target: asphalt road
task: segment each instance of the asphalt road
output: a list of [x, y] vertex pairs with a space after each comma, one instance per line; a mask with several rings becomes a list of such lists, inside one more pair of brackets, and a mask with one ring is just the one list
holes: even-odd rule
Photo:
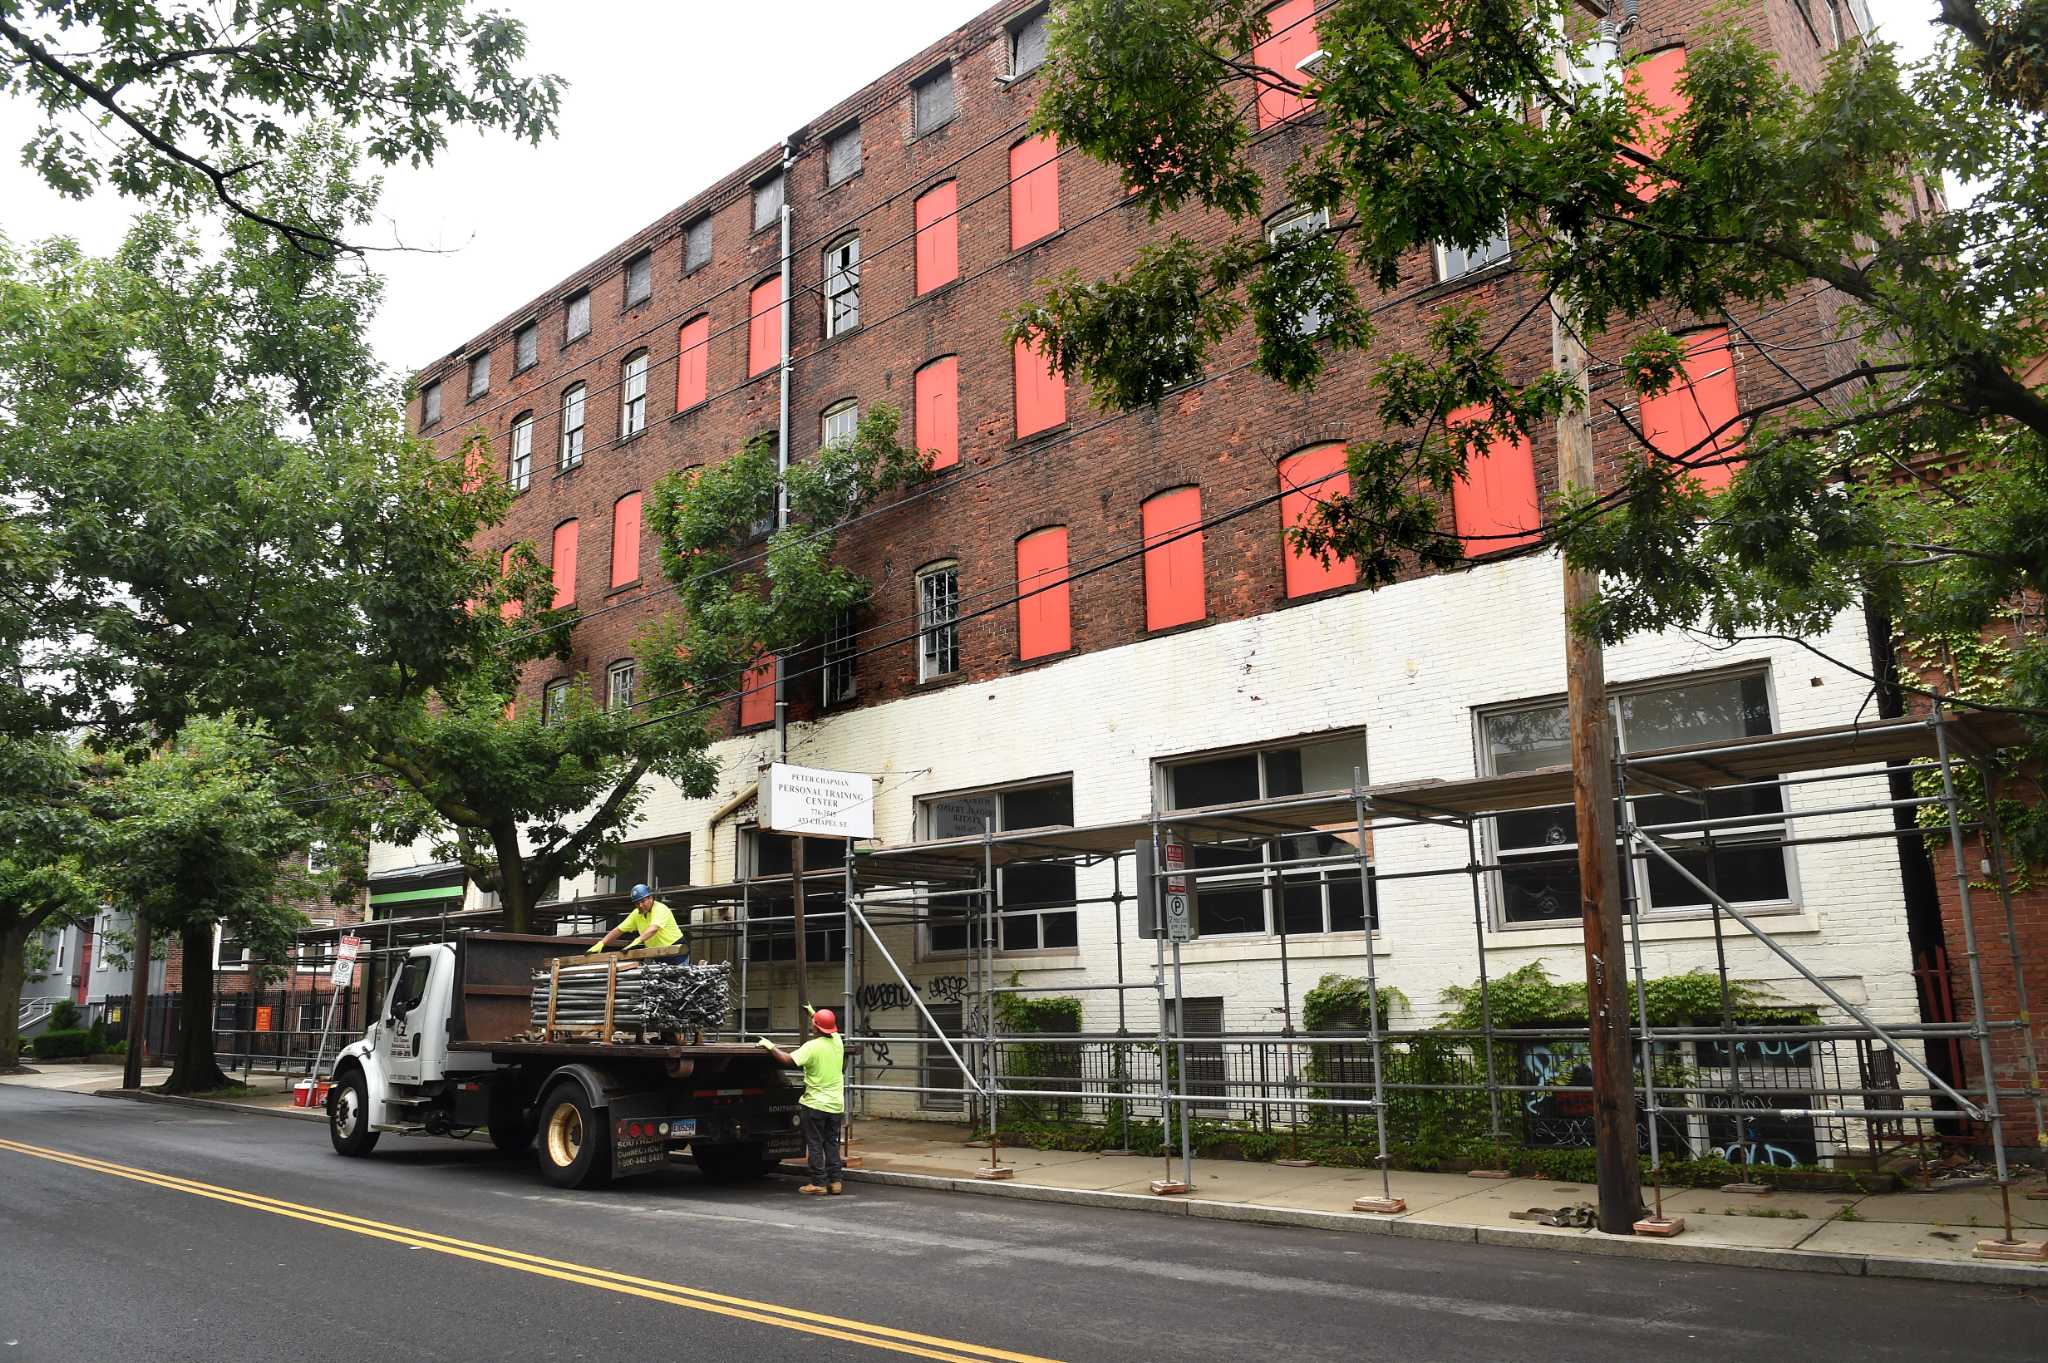
[[2008, 1289], [1662, 1264], [1190, 1220], [853, 1184], [842, 1199], [799, 1199], [788, 1181], [714, 1187], [684, 1167], [600, 1193], [563, 1194], [540, 1183], [528, 1159], [503, 1158], [481, 1143], [388, 1138], [367, 1161], [334, 1156], [320, 1125], [0, 1086], [0, 1363], [138, 1359], [224, 1363], [371, 1359], [810, 1360], [1249, 1360], [1715, 1360], [1796, 1358], [2042, 1360], [2045, 1302]]

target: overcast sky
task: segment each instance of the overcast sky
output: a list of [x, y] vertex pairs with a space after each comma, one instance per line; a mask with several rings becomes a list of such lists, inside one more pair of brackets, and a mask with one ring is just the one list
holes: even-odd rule
[[[528, 24], [530, 67], [567, 79], [558, 138], [534, 148], [501, 136], [458, 131], [432, 168], [389, 171], [382, 206], [385, 239], [443, 252], [384, 254], [378, 260], [390, 286], [373, 338], [381, 358], [403, 371], [439, 356], [986, 7], [990, 0], [901, 0], [855, 8], [822, 0], [773, 0], [762, 6], [665, 0], [495, 0]], [[134, 205], [108, 192], [81, 204], [58, 198], [18, 162], [17, 150], [34, 125], [34, 110], [19, 102], [0, 104], [0, 227], [16, 244], [59, 233], [77, 237], [92, 251], [106, 251], [116, 243]], [[1871, 0], [1880, 30], [1912, 57], [1931, 48], [1935, 0]]]

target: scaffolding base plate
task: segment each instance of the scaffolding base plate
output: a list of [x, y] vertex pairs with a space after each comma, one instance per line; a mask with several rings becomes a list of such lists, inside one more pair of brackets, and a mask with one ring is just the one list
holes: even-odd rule
[[1633, 1226], [1634, 1232], [1639, 1235], [1665, 1238], [1674, 1237], [1682, 1233], [1686, 1224], [1683, 1218], [1660, 1218], [1652, 1216], [1635, 1222]]
[[1192, 1191], [1190, 1185], [1182, 1181], [1170, 1179], [1152, 1180], [1149, 1187], [1155, 1195], [1171, 1195], [1186, 1194]]
[[2048, 1263], [2048, 1240], [2038, 1241], [2026, 1241], [1982, 1240], [1975, 1245], [1974, 1257], [1982, 1259], [2004, 1260], [2031, 1263]]
[[1508, 1170], [1486, 1169], [1474, 1169], [1466, 1172], [1469, 1178], [1493, 1180], [1510, 1180], [1513, 1176]]
[[1770, 1193], [1772, 1189], [1767, 1185], [1757, 1183], [1737, 1182], [1721, 1185], [1720, 1191], [1724, 1193], [1761, 1195]]
[[1404, 1199], [1396, 1197], [1383, 1198], [1364, 1197], [1354, 1200], [1352, 1207], [1353, 1212], [1385, 1214], [1399, 1214], [1406, 1212], [1406, 1204]]
[[1014, 1166], [981, 1166], [975, 1172], [975, 1178], [983, 1180], [1005, 1180], [1014, 1178], [1015, 1170]]

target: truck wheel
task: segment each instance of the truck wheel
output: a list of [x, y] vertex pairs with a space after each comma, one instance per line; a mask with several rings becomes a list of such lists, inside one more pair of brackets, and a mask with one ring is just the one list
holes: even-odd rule
[[608, 1132], [579, 1085], [571, 1083], [558, 1086], [543, 1100], [539, 1125], [538, 1158], [542, 1176], [553, 1185], [568, 1188], [598, 1187], [609, 1180]]
[[764, 1144], [716, 1146], [692, 1146], [692, 1156], [697, 1166], [706, 1179], [717, 1182], [734, 1182], [767, 1176], [773, 1166], [766, 1156]]
[[328, 1109], [331, 1143], [339, 1154], [351, 1157], [367, 1156], [377, 1144], [379, 1134], [371, 1128], [367, 1083], [362, 1070], [352, 1068], [337, 1078], [329, 1092]]

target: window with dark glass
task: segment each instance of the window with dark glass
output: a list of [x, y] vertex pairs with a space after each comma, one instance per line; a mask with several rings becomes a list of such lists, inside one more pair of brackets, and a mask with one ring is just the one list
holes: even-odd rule
[[[1641, 795], [1629, 800], [1630, 815], [1638, 825], [1654, 833], [1658, 825], [1727, 818], [1745, 821], [1714, 828], [1711, 847], [1701, 831], [1669, 830], [1661, 835], [1687, 870], [1737, 905], [1789, 902], [1790, 887], [1781, 792], [1764, 781], [1736, 789], [1706, 792], [1704, 800], [1669, 794]], [[1612, 703], [1619, 741], [1626, 752], [1739, 739], [1774, 732], [1765, 676], [1755, 675], [1702, 679], [1620, 692]], [[1504, 925], [1576, 922], [1580, 917], [1575, 816], [1567, 805], [1506, 813], [1493, 820], [1492, 839], [1500, 868], [1496, 873], [1498, 920]], [[1563, 701], [1487, 713], [1481, 717], [1483, 763], [1488, 774], [1503, 775], [1570, 764], [1570, 731]], [[1683, 877], [1655, 856], [1629, 865], [1636, 900], [1651, 912], [1701, 910], [1707, 900]]]
[[[1072, 862], [1012, 862], [997, 870], [996, 947], [1004, 951], [1068, 949], [1078, 946], [1076, 871]], [[995, 833], [1073, 826], [1073, 782], [1064, 780], [943, 796], [922, 802], [923, 835], [928, 838], [977, 837], [992, 823]], [[933, 912], [927, 930], [927, 950], [932, 953], [959, 952], [982, 947], [980, 912], [953, 898]]]
[[847, 703], [856, 696], [858, 687], [857, 673], [858, 651], [854, 612], [850, 609], [841, 612], [836, 616], [824, 643], [822, 684], [824, 705]]
[[[1202, 936], [1273, 933], [1300, 935], [1363, 930], [1376, 922], [1368, 865], [1366, 882], [1361, 886], [1355, 822], [1281, 837], [1192, 844], [1190, 865], [1224, 873], [1199, 877], [1196, 898], [1198, 928]], [[1365, 775], [1366, 736], [1355, 733], [1288, 742], [1259, 749], [1174, 760], [1162, 765], [1165, 803], [1173, 810], [1283, 798], [1308, 793], [1350, 790]]]
[[[769, 880], [770, 884], [753, 886], [749, 893], [747, 943], [749, 958], [756, 961], [794, 961], [794, 894], [786, 879], [792, 875], [795, 838], [750, 827], [739, 830], [739, 877], [750, 881]], [[844, 960], [846, 941], [844, 895], [845, 843], [838, 839], [807, 837], [803, 840], [805, 877], [806, 959], [809, 964]]]
[[930, 567], [919, 572], [916, 579], [919, 627], [919, 680], [924, 682], [959, 671], [958, 580], [957, 564], [948, 563]]
[[560, 718], [568, 707], [571, 683], [567, 678], [548, 682], [543, 690], [541, 722], [546, 725]]
[[613, 852], [598, 872], [597, 888], [600, 894], [628, 894], [635, 884], [644, 884], [657, 891], [688, 886], [691, 882], [690, 841], [685, 839], [623, 847]]

